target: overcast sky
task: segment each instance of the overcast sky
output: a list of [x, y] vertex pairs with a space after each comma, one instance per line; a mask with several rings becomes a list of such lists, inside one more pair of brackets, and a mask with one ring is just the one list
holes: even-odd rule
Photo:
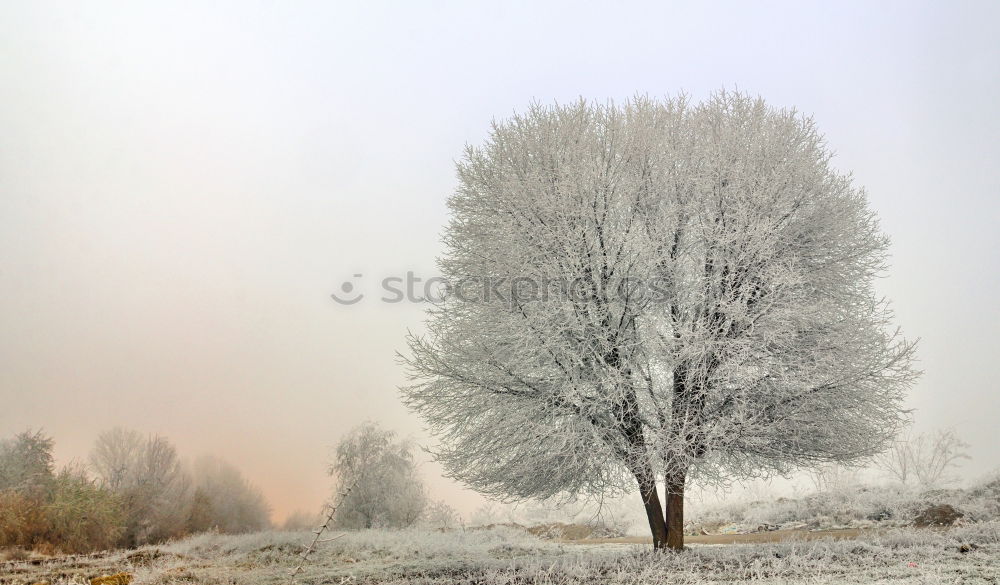
[[[98, 431], [118, 424], [170, 437], [186, 457], [212, 452], [231, 461], [263, 488], [279, 519], [294, 508], [315, 509], [328, 493], [327, 451], [347, 429], [367, 417], [426, 443], [420, 422], [400, 404], [396, 388], [404, 379], [395, 358], [407, 329], [420, 329], [421, 305], [375, 303], [380, 279], [409, 271], [432, 275], [460, 150], [485, 138], [489, 122], [532, 103], [689, 92], [696, 100], [719, 88], [736, 88], [812, 115], [837, 154], [836, 167], [854, 172], [893, 241], [891, 275], [880, 283], [908, 337], [919, 337], [922, 378], [908, 400], [919, 430], [953, 426], [972, 445], [969, 478], [1000, 466], [1000, 398], [997, 392], [1000, 186], [1000, 44], [995, 33], [1000, 14], [997, 3], [693, 2], [689, 4], [481, 3], [183, 2], [57, 3], [26, 1], [0, 5], [0, 436], [39, 426], [55, 437], [59, 460], [84, 459]], [[479, 501], [426, 467], [432, 492], [468, 513]], [[368, 296], [355, 306], [339, 306], [329, 297], [347, 279]]]

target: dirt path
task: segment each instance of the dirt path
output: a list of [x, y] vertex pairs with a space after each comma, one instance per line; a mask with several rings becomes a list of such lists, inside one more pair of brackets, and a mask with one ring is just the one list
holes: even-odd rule
[[[799, 530], [781, 530], [742, 534], [722, 534], [691, 536], [685, 536], [685, 544], [737, 544], [768, 543], [792, 540], [817, 540], [827, 538], [832, 538], [837, 540], [857, 538], [864, 530], [854, 528], [849, 529], [819, 530], [815, 531]], [[623, 537], [621, 538], [606, 538], [571, 540], [559, 541], [570, 544], [652, 544], [651, 537]]]

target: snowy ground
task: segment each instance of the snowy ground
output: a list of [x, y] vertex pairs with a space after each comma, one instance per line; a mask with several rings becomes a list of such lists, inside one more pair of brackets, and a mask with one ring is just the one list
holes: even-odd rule
[[[682, 554], [652, 554], [646, 546], [619, 544], [585, 545], [542, 541], [513, 529], [442, 533], [422, 531], [369, 531], [349, 534], [338, 540], [323, 544], [296, 581], [303, 584], [336, 583], [419, 583], [496, 585], [520, 583], [582, 584], [587, 583], [637, 584], [642, 583], [696, 584], [753, 582], [773, 584], [784, 583], [1000, 583], [1000, 522], [992, 521], [943, 530], [900, 528], [878, 533], [862, 533], [856, 540], [827, 540], [737, 545], [694, 545]], [[84, 557], [70, 557], [39, 562], [21, 561], [0, 564], [0, 583], [5, 585], [38, 583], [89, 583], [93, 577], [123, 572], [133, 575], [136, 584], [287, 584], [290, 571], [297, 563], [300, 546], [310, 534], [271, 532], [237, 536], [205, 534], [156, 547]]]

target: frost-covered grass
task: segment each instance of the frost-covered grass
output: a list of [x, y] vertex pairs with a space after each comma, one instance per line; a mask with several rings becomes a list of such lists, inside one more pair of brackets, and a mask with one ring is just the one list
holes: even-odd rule
[[[452, 573], [477, 570], [485, 566], [504, 566], [518, 558], [562, 556], [568, 547], [539, 540], [522, 531], [505, 526], [488, 530], [440, 532], [429, 530], [368, 530], [348, 533], [334, 541], [322, 543], [305, 564], [299, 582], [318, 582], [331, 576], [377, 580], [392, 576]], [[273, 576], [276, 581], [283, 579], [296, 564], [303, 544], [310, 541], [312, 534], [308, 532], [289, 532], [285, 533], [261, 533], [237, 536], [205, 534], [173, 543], [159, 549], [178, 556], [173, 565], [180, 570], [188, 559], [221, 560], [228, 566], [254, 570], [256, 583]]]
[[[748, 545], [694, 546], [680, 554], [654, 554], [644, 546], [559, 544], [538, 540], [522, 531], [502, 528], [470, 532], [388, 531], [357, 531], [323, 545], [296, 581], [302, 584], [337, 583], [413, 583], [499, 585], [534, 583], [569, 584], [600, 583], [635, 585], [642, 583], [696, 584], [737, 583], [997, 583], [1000, 578], [1000, 522], [992, 521], [943, 530], [900, 528], [868, 533], [854, 541], [804, 541]], [[301, 543], [308, 541], [309, 533], [270, 532], [235, 536], [204, 534], [163, 545], [34, 567], [23, 563], [0, 566], [0, 584], [29, 584], [45, 579], [53, 583], [87, 583], [86, 578], [121, 571], [133, 573], [136, 584], [175, 585], [195, 583], [206, 585], [287, 583], [287, 577], [297, 562]]]
[[920, 512], [931, 506], [948, 504], [963, 514], [962, 523], [1000, 520], [1000, 476], [996, 476], [965, 489], [943, 489], [929, 490], [905, 486], [875, 486], [853, 485], [800, 497], [763, 501], [737, 502], [701, 509], [689, 516], [688, 531], [697, 534], [703, 529], [709, 532], [724, 529], [740, 532], [753, 531], [764, 525], [780, 528], [799, 528], [820, 529], [841, 528], [900, 527], [909, 525]]

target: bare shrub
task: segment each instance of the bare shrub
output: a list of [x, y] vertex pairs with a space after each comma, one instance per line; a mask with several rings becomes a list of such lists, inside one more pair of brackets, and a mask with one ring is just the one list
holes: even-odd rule
[[456, 529], [462, 526], [462, 518], [456, 510], [443, 501], [437, 500], [426, 506], [421, 519], [421, 524], [430, 529], [447, 531]]
[[932, 488], [956, 482], [957, 478], [949, 473], [963, 459], [970, 459], [966, 452], [968, 444], [961, 440], [952, 428], [929, 433], [915, 435], [907, 435], [892, 444], [890, 448], [875, 458], [874, 463], [879, 468], [901, 483], [906, 484], [915, 482], [924, 487]]

